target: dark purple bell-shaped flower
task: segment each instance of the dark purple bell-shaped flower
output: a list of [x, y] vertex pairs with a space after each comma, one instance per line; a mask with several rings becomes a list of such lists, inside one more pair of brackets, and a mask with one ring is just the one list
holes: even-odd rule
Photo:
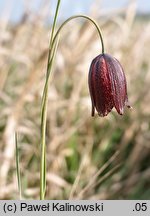
[[96, 109], [99, 115], [103, 117], [108, 115], [108, 113], [113, 109], [111, 108], [115, 107], [117, 111], [120, 115], [123, 115], [125, 105], [126, 106], [131, 109], [131, 107], [128, 102], [127, 89], [127, 87], [125, 75], [122, 67], [118, 60], [111, 56], [112, 55], [105, 54], [101, 54], [94, 58], [93, 60], [90, 67], [89, 74], [89, 89], [91, 97], [92, 105], [92, 115], [93, 117], [95, 113], [95, 109]]

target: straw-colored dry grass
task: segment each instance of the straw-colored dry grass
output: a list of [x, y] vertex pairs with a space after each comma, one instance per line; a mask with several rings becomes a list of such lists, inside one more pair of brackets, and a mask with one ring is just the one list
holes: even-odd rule
[[[61, 39], [50, 84], [47, 126], [47, 199], [150, 199], [150, 93], [149, 89], [150, 83], [150, 63], [149, 59], [150, 53], [150, 23], [145, 19], [135, 16], [134, 9], [131, 4], [124, 12], [123, 16], [116, 12], [108, 19], [96, 16], [103, 31], [106, 51], [118, 58], [124, 67], [127, 78], [129, 99], [134, 110], [126, 110], [123, 118], [114, 111], [105, 118], [91, 117], [91, 105], [87, 82], [88, 72], [91, 60], [100, 53], [101, 48], [96, 31], [89, 23], [77, 21], [69, 24], [64, 30]], [[8, 25], [0, 24], [1, 31], [0, 40], [0, 152], [0, 199], [18, 199], [18, 194], [15, 163], [15, 143], [14, 134], [18, 130], [19, 138], [21, 175], [23, 197], [38, 199], [39, 195], [40, 140], [40, 106], [47, 60], [49, 35], [49, 28], [45, 27], [44, 20], [35, 19], [30, 23], [29, 14], [20, 23], [14, 26], [8, 23]]]

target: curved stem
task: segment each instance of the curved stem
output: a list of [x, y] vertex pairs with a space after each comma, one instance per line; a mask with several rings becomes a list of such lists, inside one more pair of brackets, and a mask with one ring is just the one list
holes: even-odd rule
[[94, 20], [88, 16], [84, 15], [77, 15], [73, 16], [67, 19], [59, 28], [56, 33], [52, 43], [52, 48], [53, 46], [54, 45], [59, 33], [60, 33], [61, 29], [70, 21], [76, 18], [83, 18], [87, 19], [92, 22], [95, 26], [98, 32], [100, 39], [102, 47], [102, 53], [104, 53], [104, 45], [102, 33], [98, 25], [95, 20]]
[[66, 24], [73, 19], [78, 18], [83, 18], [87, 19], [93, 23], [97, 30], [99, 35], [102, 47], [102, 53], [104, 53], [104, 44], [102, 34], [100, 29], [97, 23], [91, 18], [85, 15], [79, 15], [73, 16], [67, 19], [59, 28], [56, 33], [54, 37], [53, 37], [58, 11], [60, 1], [58, 0], [57, 5], [58, 3], [56, 10], [53, 26], [52, 32], [51, 34], [49, 50], [48, 59], [47, 70], [46, 79], [44, 87], [43, 95], [42, 96], [41, 115], [41, 159], [40, 178], [40, 199], [44, 199], [45, 195], [46, 183], [46, 123], [47, 115], [48, 95], [48, 91], [50, 75], [52, 68], [55, 55], [57, 48], [57, 39], [59, 34], [61, 30], [65, 25]]

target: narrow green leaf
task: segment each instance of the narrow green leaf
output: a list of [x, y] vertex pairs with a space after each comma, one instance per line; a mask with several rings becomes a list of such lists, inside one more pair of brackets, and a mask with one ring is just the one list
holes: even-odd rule
[[22, 198], [22, 192], [21, 179], [20, 168], [19, 155], [18, 140], [17, 133], [15, 133], [15, 141], [16, 155], [16, 165], [17, 177], [18, 187], [20, 201]]

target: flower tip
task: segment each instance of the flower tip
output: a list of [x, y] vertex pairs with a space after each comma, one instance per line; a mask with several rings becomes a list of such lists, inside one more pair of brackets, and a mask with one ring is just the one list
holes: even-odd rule
[[132, 109], [134, 108], [130, 105], [128, 105], [126, 106], [130, 109]]
[[122, 108], [119, 110], [119, 114], [122, 115], [124, 114], [124, 109]]
[[133, 109], [133, 108], [128, 101], [126, 104], [127, 108], [132, 109]]
[[[120, 108], [119, 112], [117, 112], [121, 115], [125, 114], [124, 113], [124, 108]], [[127, 108], [132, 109], [134, 108], [128, 103], [126, 104]]]
[[91, 116], [94, 117], [95, 113], [95, 109], [93, 105], [92, 107]]

